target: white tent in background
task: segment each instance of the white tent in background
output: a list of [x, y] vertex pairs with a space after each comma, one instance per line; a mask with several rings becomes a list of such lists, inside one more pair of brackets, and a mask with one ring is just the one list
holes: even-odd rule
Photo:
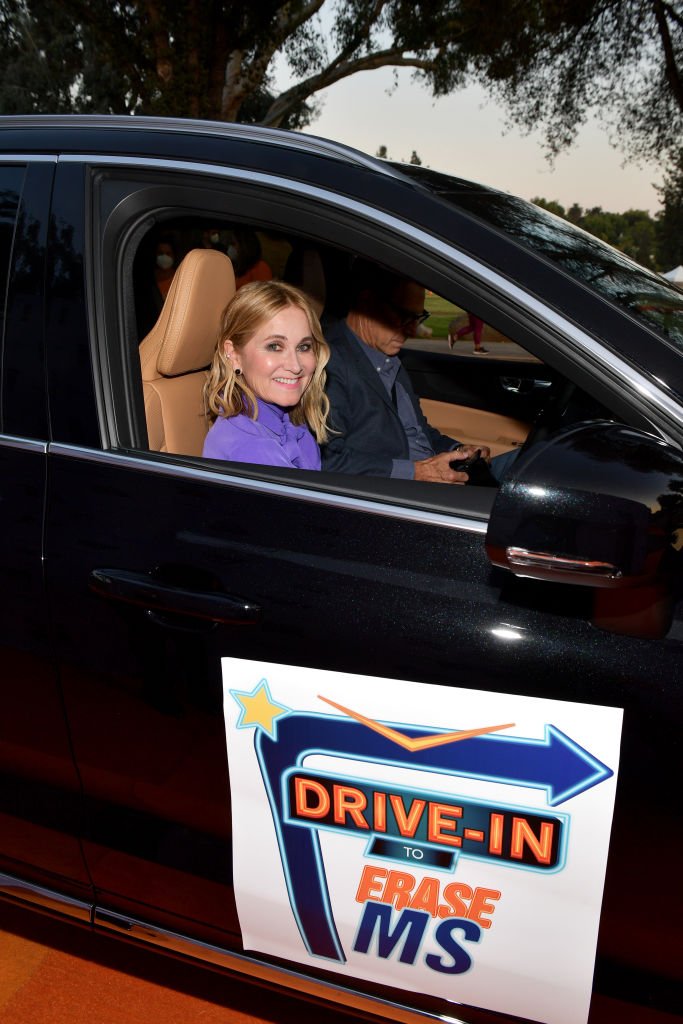
[[670, 271], [660, 275], [672, 283], [679, 285], [683, 283], [683, 265], [679, 265]]

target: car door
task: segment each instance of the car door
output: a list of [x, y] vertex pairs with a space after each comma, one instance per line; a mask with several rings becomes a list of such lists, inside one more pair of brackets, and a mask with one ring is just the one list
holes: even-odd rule
[[42, 307], [44, 261], [53, 159], [0, 163], [0, 324], [2, 331], [2, 421], [0, 441], [1, 484], [0, 527], [2, 533], [0, 674], [3, 710], [0, 719], [0, 809], [2, 889], [15, 893], [29, 890], [38, 902], [50, 902], [38, 892], [41, 885], [61, 889], [60, 907], [75, 916], [87, 916], [90, 890], [79, 843], [80, 813], [80, 787], [72, 756], [52, 653], [43, 582], [43, 520], [46, 484], [47, 421], [44, 376]]
[[[91, 172], [72, 158], [57, 173], [53, 224], [61, 224], [62, 264], [68, 268], [68, 300], [59, 294], [66, 280], [55, 272], [50, 280], [48, 366], [52, 431], [46, 539], [48, 593], [67, 711], [86, 800], [85, 850], [103, 923], [137, 919], [224, 946], [240, 946], [241, 934], [233, 892], [230, 783], [226, 747], [221, 658], [438, 684], [446, 692], [463, 688], [625, 708], [627, 717], [612, 858], [603, 917], [601, 985], [615, 991], [615, 972], [635, 963], [623, 893], [644, 855], [630, 840], [632, 802], [645, 799], [642, 764], [671, 728], [660, 695], [681, 655], [681, 623], [663, 643], [595, 631], [589, 590], [515, 578], [491, 567], [484, 544], [493, 495], [425, 485], [374, 481], [356, 485], [324, 474], [265, 474], [254, 468], [225, 467], [146, 450], [125, 440], [110, 442], [116, 371], [103, 362], [106, 311], [93, 293], [97, 274], [84, 258], [100, 259], [85, 233], [85, 209], [92, 211]], [[656, 954], [645, 942], [637, 955], [641, 1000], [653, 990], [652, 978], [670, 975], [674, 959], [661, 951], [674, 927], [663, 908], [653, 907], [646, 928], [658, 934]], [[378, 234], [367, 247], [390, 260], [391, 247]], [[203, 202], [208, 209], [211, 181], [205, 177]], [[672, 846], [659, 851], [671, 868]], [[665, 772], [671, 766], [666, 752], [659, 763]]]

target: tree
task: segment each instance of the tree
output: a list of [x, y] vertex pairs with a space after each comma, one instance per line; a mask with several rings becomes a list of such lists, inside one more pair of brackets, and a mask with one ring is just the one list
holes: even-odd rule
[[662, 269], [662, 258], [658, 247], [657, 224], [647, 211], [637, 210], [629, 210], [622, 214], [623, 225], [620, 248], [633, 259], [642, 265], [654, 269]]
[[[480, 6], [473, 0], [427, 0], [417, 5], [410, 0], [263, 0], [113, 0], [0, 0], [0, 110], [9, 113], [40, 111], [137, 113], [254, 121], [273, 126], [302, 126], [316, 114], [315, 97], [321, 90], [359, 72], [385, 67], [409, 68], [439, 96], [465, 83], [476, 28], [470, 15]], [[274, 93], [273, 63], [277, 56], [284, 58], [295, 83], [278, 95]], [[320, 15], [324, 7], [332, 20], [323, 27]]]
[[570, 145], [590, 113], [595, 111], [608, 128], [612, 142], [633, 159], [673, 160], [683, 135], [683, 11], [680, 0], [541, 0], [511, 4], [503, 0], [488, 0], [480, 43], [481, 54], [474, 59], [478, 76], [485, 85], [490, 84], [507, 105], [513, 122], [528, 130], [544, 129], [551, 157]]
[[681, 149], [677, 159], [665, 176], [663, 184], [658, 190], [663, 204], [662, 210], [657, 214], [657, 230], [659, 259], [663, 269], [668, 270], [683, 264], [683, 149]]
[[554, 214], [563, 218], [566, 218], [566, 212], [564, 206], [554, 200], [549, 201], [541, 197], [535, 197], [530, 201], [536, 205]]
[[[671, 159], [683, 136], [683, 13], [678, 0], [450, 0], [192, 0], [0, 0], [0, 112], [13, 113], [40, 111], [155, 114], [249, 121], [280, 127], [302, 127], [317, 115], [319, 92], [352, 75], [384, 67], [409, 69], [436, 96], [444, 96], [475, 78], [503, 98], [514, 121], [530, 130], [544, 126], [551, 155], [568, 146], [592, 108], [612, 127], [614, 141], [631, 157]], [[293, 83], [277, 95], [273, 68], [277, 59], [288, 67]]]
[[583, 216], [583, 208], [578, 204], [574, 202], [567, 212], [567, 218], [571, 223], [578, 224], [580, 223]]

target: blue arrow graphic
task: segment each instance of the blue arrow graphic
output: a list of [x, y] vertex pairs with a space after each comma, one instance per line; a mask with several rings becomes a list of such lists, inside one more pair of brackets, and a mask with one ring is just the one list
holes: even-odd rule
[[[500, 783], [545, 790], [549, 806], [555, 806], [613, 776], [613, 771], [553, 725], [546, 725], [543, 739], [494, 736], [476, 737], [414, 752], [410, 752], [354, 720], [332, 716], [295, 712], [279, 720], [277, 742], [259, 729], [255, 737], [256, 750], [271, 806], [291, 906], [304, 942], [312, 954], [345, 963], [345, 957], [332, 915], [323, 862], [317, 832], [290, 824], [286, 820], [285, 794], [282, 780], [287, 770], [303, 763], [311, 754], [324, 754], [413, 768]], [[400, 725], [401, 732], [410, 738], [439, 733], [439, 730]]]
[[[546, 724], [543, 739], [504, 737], [481, 738], [475, 741], [481, 745], [472, 755], [467, 774], [477, 778], [532, 788], [545, 789], [549, 806], [555, 806], [604, 781], [613, 775], [613, 771], [552, 724]], [[468, 763], [468, 750], [464, 750], [464, 762]], [[453, 774], [466, 774], [453, 767]]]

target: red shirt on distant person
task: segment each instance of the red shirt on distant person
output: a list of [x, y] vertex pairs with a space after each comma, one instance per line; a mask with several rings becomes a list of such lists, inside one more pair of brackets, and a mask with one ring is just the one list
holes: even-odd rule
[[273, 275], [270, 267], [263, 259], [259, 259], [253, 266], [249, 268], [242, 274], [236, 277], [236, 288], [238, 289], [246, 284], [257, 281], [267, 281], [272, 279]]

